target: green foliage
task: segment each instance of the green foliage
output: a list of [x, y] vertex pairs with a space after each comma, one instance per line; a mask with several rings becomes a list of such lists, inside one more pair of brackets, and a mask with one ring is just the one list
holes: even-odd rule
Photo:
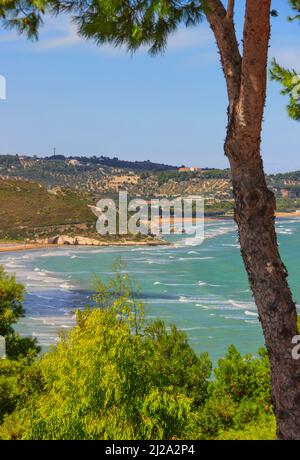
[[298, 198], [277, 198], [276, 201], [276, 210], [279, 212], [293, 212], [300, 208], [300, 199]]
[[[117, 315], [119, 320], [128, 322], [129, 326], [137, 333], [142, 329], [144, 318], [144, 304], [138, 300], [139, 286], [133, 282], [128, 273], [124, 262], [122, 258], [119, 258], [113, 265], [114, 276], [111, 277], [106, 284], [100, 278], [96, 276], [94, 280], [94, 288], [96, 293], [91, 297], [95, 305], [99, 308], [108, 309], [113, 313]], [[78, 312], [78, 321], [80, 322], [82, 317], [84, 318], [86, 313]], [[91, 306], [88, 306], [87, 311], [91, 311]]]
[[[34, 365], [32, 365], [32, 356], [26, 356], [28, 357], [17, 360], [7, 359], [0, 359], [0, 422], [1, 424], [5, 416], [13, 413], [16, 408], [27, 403], [28, 400], [37, 392], [40, 387], [40, 377], [38, 372]], [[13, 436], [13, 430], [10, 435]]]
[[67, 11], [73, 15], [79, 27], [80, 34], [87, 38], [91, 38], [98, 44], [109, 42], [117, 46], [125, 44], [129, 50], [134, 51], [142, 45], [150, 47], [149, 52], [154, 55], [165, 48], [169, 34], [176, 30], [181, 22], [187, 26], [194, 25], [201, 21], [203, 12], [203, 1], [199, 0], [124, 0], [101, 0], [85, 1], [79, 0], [77, 1], [57, 1], [57, 11]]
[[80, 233], [80, 229], [76, 229], [75, 225], [84, 223], [88, 225], [95, 225], [95, 217], [88, 207], [88, 200], [79, 193], [68, 190], [60, 190], [55, 193], [50, 193], [43, 187], [40, 184], [23, 180], [4, 179], [0, 181], [0, 199], [1, 203], [0, 216], [0, 232], [1, 238], [15, 239], [22, 238], [33, 238], [37, 235], [41, 237], [58, 234], [59, 227], [64, 226], [77, 232]]
[[272, 80], [279, 82], [282, 86], [281, 94], [289, 96], [289, 103], [287, 107], [288, 112], [289, 116], [295, 120], [300, 121], [300, 78], [298, 73], [294, 70], [288, 70], [280, 66], [274, 58], [270, 71], [270, 75]]
[[78, 312], [76, 328], [67, 335], [62, 336], [60, 343], [37, 362], [33, 376], [40, 375], [41, 386], [37, 385], [36, 394], [19, 411], [7, 418], [1, 432], [1, 438], [21, 436], [27, 439], [162, 439], [174, 437], [188, 436], [197, 417], [196, 410], [206, 398], [211, 365], [207, 355], [197, 356], [188, 344], [186, 335], [178, 331], [174, 325], [168, 333], [165, 325], [159, 321], [143, 328], [143, 306], [135, 300], [136, 289], [132, 284], [121, 263], [117, 268], [116, 276], [106, 284], [96, 279], [97, 293], [93, 298], [100, 310], [88, 308], [82, 312]]
[[25, 290], [23, 285], [16, 282], [15, 277], [7, 274], [4, 270], [2, 266], [0, 266], [0, 335], [5, 336], [13, 333], [14, 331], [12, 326], [24, 315], [24, 309], [22, 303], [24, 298], [24, 294]]
[[56, 348], [42, 357], [33, 369], [32, 376], [35, 382], [35, 389], [30, 398], [24, 399], [16, 412], [6, 418], [0, 430], [0, 438], [49, 439], [275, 439], [275, 419], [271, 408], [270, 395], [269, 367], [266, 353], [262, 351], [259, 357], [241, 356], [234, 347], [230, 348], [225, 358], [219, 361], [214, 380], [209, 380], [211, 364], [206, 354], [198, 358], [188, 345], [186, 336], [174, 327], [167, 333], [164, 323], [158, 322], [147, 327], [141, 335], [133, 333], [127, 322], [119, 318], [109, 309], [86, 312], [69, 336], [63, 338]]
[[157, 376], [151, 361], [150, 349], [146, 348], [143, 336], [133, 333], [128, 322], [120, 319], [111, 310], [95, 310], [80, 317], [78, 325], [67, 337], [63, 338], [56, 348], [44, 356], [38, 364], [42, 376], [43, 392], [17, 416], [24, 420], [24, 439], [158, 439], [181, 435], [185, 432], [188, 415], [193, 416], [191, 410], [192, 400], [177, 388], [171, 385], [167, 374]]
[[297, 13], [293, 16], [289, 17], [289, 20], [293, 21], [294, 20], [300, 20], [300, 0], [289, 0], [290, 5], [293, 11], [294, 11]]
[[204, 180], [209, 179], [231, 179], [231, 175], [230, 170], [226, 169], [223, 170], [219, 169], [204, 169], [200, 171], [161, 171], [156, 174], [158, 185], [160, 186], [166, 183], [171, 180], [179, 183], [185, 181], [192, 180], [190, 179], [200, 178]]
[[52, 3], [51, 0], [34, 0], [30, 1], [26, 0], [1, 0], [0, 5], [0, 19], [5, 27], [16, 29], [20, 34], [25, 33], [30, 38], [37, 38], [38, 30], [43, 22], [43, 17], [49, 4]]
[[[272, 63], [270, 71], [271, 79], [276, 81], [280, 83], [283, 88], [281, 94], [289, 96], [289, 103], [287, 106], [287, 110], [290, 117], [298, 122], [300, 119], [300, 77], [298, 73], [294, 70], [289, 70], [284, 68], [277, 63], [275, 58]], [[292, 21], [296, 20], [300, 21], [300, 0], [289, 0], [290, 5], [292, 9], [296, 14], [289, 17], [289, 20]]]
[[211, 362], [207, 353], [203, 353], [198, 357], [189, 345], [186, 334], [178, 330], [173, 324], [168, 332], [164, 322], [159, 320], [154, 323], [147, 326], [144, 331], [145, 337], [145, 346], [149, 351], [151, 358], [151, 366], [157, 378], [161, 385], [170, 385], [191, 398], [193, 402], [193, 408], [199, 408], [206, 399], [208, 394], [208, 379], [211, 373]]
[[4, 422], [0, 428], [0, 439], [227, 439], [268, 439], [274, 437], [274, 420], [270, 400], [270, 385], [268, 360], [265, 352], [261, 350], [258, 357], [241, 356], [233, 346], [215, 370], [215, 379], [211, 380], [211, 363], [207, 354], [196, 355], [190, 346], [185, 333], [177, 330], [175, 326], [168, 327], [160, 320], [150, 323], [145, 323], [143, 305], [136, 299], [137, 289], [128, 276], [122, 261], [116, 268], [116, 275], [105, 284], [96, 278], [97, 292], [93, 299], [98, 308], [87, 307], [84, 311], [77, 313], [77, 326], [67, 334], [63, 334], [57, 346], [20, 372], [23, 363], [6, 362], [0, 373], [0, 384], [7, 395], [3, 403]]
[[29, 338], [28, 337], [22, 338], [14, 331], [13, 326], [24, 314], [24, 309], [22, 304], [24, 293], [24, 287], [15, 281], [15, 277], [9, 275], [4, 272], [3, 267], [0, 266], [0, 335], [4, 336], [6, 341], [6, 354], [8, 358], [17, 360], [22, 358], [33, 359], [40, 350], [35, 339]]
[[[226, 438], [227, 434], [229, 439], [237, 439], [241, 438], [241, 432], [246, 431], [243, 435], [245, 440], [250, 427], [249, 423], [254, 426], [260, 423], [264, 424], [263, 420], [267, 420], [267, 423], [274, 426], [274, 419], [270, 397], [270, 373], [267, 355], [265, 350], [259, 350], [259, 357], [247, 356], [242, 356], [232, 345], [228, 351], [224, 359], [219, 360], [218, 366], [215, 370], [215, 379], [211, 382], [209, 390], [209, 396], [201, 413], [200, 422], [202, 435], [205, 439]], [[275, 438], [275, 433], [273, 432], [268, 435]], [[259, 431], [255, 433], [258, 435]]]
[[290, 172], [273, 174], [269, 176], [266, 176], [276, 181], [279, 180], [287, 179], [292, 180], [300, 181], [300, 172], [299, 170], [297, 171], [292, 171]]
[[7, 359], [1, 359], [0, 362], [0, 422], [4, 421], [3, 420], [3, 416], [6, 414], [12, 413], [16, 406], [19, 398], [19, 391], [18, 376], [20, 372], [21, 365], [17, 362], [12, 362]]
[[0, 266], [0, 335], [6, 338], [6, 354], [11, 359], [33, 358], [40, 351], [35, 339], [27, 338], [22, 338], [14, 331], [13, 326], [24, 314], [23, 302], [25, 290], [23, 285], [17, 283], [14, 276], [6, 274], [2, 266]]
[[[31, 393], [30, 389], [33, 384], [32, 374], [28, 371], [30, 366], [40, 349], [37, 345], [36, 340], [31, 338], [22, 338], [14, 331], [13, 326], [24, 314], [23, 302], [24, 294], [24, 286], [16, 282], [15, 277], [9, 275], [4, 272], [3, 267], [0, 266], [0, 335], [5, 337], [6, 343], [6, 359], [0, 359], [0, 424], [4, 416], [13, 412], [21, 401], [24, 402]], [[28, 372], [30, 377], [27, 376]]]
[[258, 420], [256, 420], [245, 425], [240, 429], [229, 429], [228, 431], [220, 432], [218, 439], [222, 440], [276, 440], [276, 421], [274, 416], [263, 416]]
[[231, 214], [233, 213], [234, 207], [233, 200], [229, 201], [230, 200], [216, 200], [209, 202], [205, 203], [205, 215], [210, 216], [221, 215], [226, 213]]

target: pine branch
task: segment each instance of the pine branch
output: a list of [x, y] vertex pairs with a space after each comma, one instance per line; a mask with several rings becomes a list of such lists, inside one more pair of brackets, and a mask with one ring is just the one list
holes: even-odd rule
[[287, 110], [290, 117], [296, 121], [300, 121], [300, 77], [295, 70], [288, 70], [280, 66], [274, 58], [270, 70], [270, 74], [271, 80], [275, 81], [281, 84], [282, 87], [281, 94], [289, 96], [289, 102], [287, 106]]
[[234, 16], [235, 0], [228, 0], [227, 11], [227, 15], [228, 19], [233, 20]]
[[[265, 100], [267, 76], [267, 69], [266, 65], [268, 57], [268, 51], [270, 35], [270, 20], [271, 0], [247, 0], [245, 18], [243, 37], [243, 54], [241, 83], [240, 106], [240, 112], [241, 122], [246, 126], [254, 120], [247, 120], [247, 115], [252, 117], [254, 113], [258, 122], [257, 126], [258, 132], [259, 137], [261, 129], [260, 120], [263, 113]], [[260, 97], [263, 93], [264, 97]]]
[[[234, 25], [233, 21], [228, 19], [227, 12], [220, 0], [209, 0], [205, 13], [210, 26], [214, 33], [221, 56], [221, 61], [227, 85], [227, 89], [230, 108], [232, 108], [234, 104], [239, 98], [240, 92], [241, 70], [241, 65], [242, 59], [240, 53]], [[230, 1], [230, 10], [232, 7], [234, 2]]]
[[29, 39], [36, 39], [38, 35], [38, 31], [43, 22], [43, 16], [45, 13], [52, 0], [37, 0], [33, 1], [25, 0], [2, 0], [0, 7], [0, 17], [4, 27], [10, 29], [16, 29], [19, 34], [25, 33]]

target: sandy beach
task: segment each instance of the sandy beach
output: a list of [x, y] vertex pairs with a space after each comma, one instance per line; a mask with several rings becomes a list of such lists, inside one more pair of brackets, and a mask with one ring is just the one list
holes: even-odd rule
[[149, 242], [145, 241], [141, 241], [139, 242], [135, 241], [115, 242], [100, 242], [96, 245], [75, 245], [57, 244], [25, 243], [15, 243], [17, 242], [0, 243], [0, 252], [10, 252], [30, 250], [39, 249], [55, 249], [65, 247], [63, 248], [69, 247], [73, 248], [84, 247], [91, 247], [96, 248], [96, 247], [119, 246], [153, 246], [170, 245], [170, 243], [166, 241], [160, 240], [154, 240]]
[[[0, 252], [11, 252], [28, 250], [41, 249], [55, 249], [63, 247], [96, 247], [119, 246], [150, 246], [171, 245], [167, 241], [155, 239], [151, 241], [128, 241], [110, 242], [100, 241], [95, 245], [75, 245], [57, 244], [37, 243], [29, 242], [31, 243], [19, 242], [7, 242], [0, 243]], [[300, 212], [276, 212], [276, 218], [300, 218]], [[203, 222], [207, 222], [232, 219], [232, 216], [220, 216], [216, 217], [205, 217]], [[186, 218], [186, 221], [190, 222], [192, 220], [193, 224], [197, 223], [196, 222], [195, 218]], [[171, 218], [171, 228], [173, 223], [178, 221], [178, 219]], [[160, 218], [160, 225], [164, 221]]]
[[298, 211], [294, 212], [276, 212], [276, 217], [284, 217], [288, 218], [292, 217], [296, 217], [300, 218], [300, 212], [296, 212]]
[[[300, 212], [295, 211], [297, 212], [276, 212], [275, 215], [276, 218], [300, 218]], [[207, 222], [217, 221], [224, 220], [228, 220], [233, 219], [233, 215], [229, 215], [225, 216], [205, 216], [204, 219], [204, 223]], [[171, 217], [170, 220], [170, 224], [177, 223], [181, 221], [181, 218], [177, 218]], [[191, 222], [191, 220], [193, 224], [196, 224], [196, 218], [194, 217], [192, 218], [184, 218], [185, 222]], [[161, 225], [164, 219], [160, 217], [159, 220]], [[202, 218], [198, 218], [198, 222], [200, 222]]]

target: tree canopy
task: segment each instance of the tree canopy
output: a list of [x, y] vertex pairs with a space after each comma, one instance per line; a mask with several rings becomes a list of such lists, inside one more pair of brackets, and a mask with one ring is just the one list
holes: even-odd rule
[[57, 1], [54, 7], [57, 12], [68, 12], [72, 14], [74, 20], [78, 25], [79, 33], [86, 38], [93, 39], [98, 44], [108, 42], [117, 46], [126, 45], [129, 50], [134, 51], [141, 46], [147, 46], [151, 55], [161, 51], [166, 47], [167, 39], [170, 33], [177, 29], [179, 24], [183, 22], [186, 26], [195, 25], [202, 20], [206, 2], [201, 0], [120, 0], [84, 1], [80, 0], [68, 1]]
[[25, 290], [23, 285], [16, 282], [15, 277], [10, 275], [5, 272], [2, 266], [0, 266], [0, 335], [4, 337], [6, 341], [6, 350], [7, 356], [14, 359], [34, 357], [40, 349], [37, 345], [35, 339], [23, 337], [16, 333], [13, 327], [24, 314], [25, 312], [23, 305]]
[[47, 8], [52, 2], [48, 0], [0, 0], [0, 17], [5, 28], [11, 28], [15, 29], [20, 33], [25, 33], [30, 38], [37, 38], [38, 30], [43, 21], [43, 16], [46, 12]]
[[276, 60], [273, 60], [272, 65], [270, 71], [271, 79], [279, 82], [282, 86], [281, 94], [289, 96], [289, 102], [287, 106], [287, 110], [290, 117], [295, 120], [300, 121], [300, 75], [294, 69], [292, 70], [286, 69], [279, 65]]

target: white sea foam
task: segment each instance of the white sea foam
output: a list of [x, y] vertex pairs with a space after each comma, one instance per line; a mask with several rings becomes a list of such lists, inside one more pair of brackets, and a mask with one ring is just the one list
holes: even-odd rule
[[255, 310], [256, 309], [255, 304], [254, 302], [243, 302], [237, 301], [230, 299], [229, 298], [228, 303], [235, 307], [239, 309], [244, 309], [246, 307], [247, 309], [251, 309]]
[[[222, 281], [220, 272], [220, 280], [215, 275], [209, 284], [208, 273], [204, 272], [205, 263], [199, 265], [198, 278], [205, 277], [206, 281], [194, 279], [194, 264], [188, 265], [187, 261], [207, 260], [222, 250], [222, 245], [234, 248], [240, 247], [235, 240], [235, 225], [224, 221], [206, 225], [206, 239], [221, 237], [228, 233], [223, 239], [208, 243], [191, 250], [185, 244], [185, 239], [192, 239], [186, 234], [173, 246], [160, 249], [156, 247], [112, 248], [79, 248], [75, 251], [68, 248], [45, 251], [34, 251], [23, 255], [19, 254], [8, 257], [1, 254], [0, 261], [10, 270], [16, 273], [18, 279], [25, 283], [32, 297], [28, 296], [26, 310], [35, 319], [23, 318], [27, 321], [26, 330], [35, 332], [41, 344], [45, 345], [55, 342], [59, 329], [69, 329], [75, 322], [72, 307], [73, 301], [69, 302], [69, 289], [74, 289], [73, 280], [80, 273], [87, 276], [89, 268], [83, 273], [76, 270], [78, 264], [74, 262], [71, 272], [66, 273], [54, 271], [62, 261], [51, 260], [52, 272], [41, 268], [50, 265], [47, 257], [63, 256], [69, 259], [76, 259], [84, 255], [91, 260], [91, 267], [97, 267], [96, 271], [102, 275], [113, 274], [107, 270], [109, 259], [123, 253], [130, 268], [128, 272], [141, 274], [141, 278], [155, 285], [162, 285], [162, 288], [152, 289], [152, 296], [144, 301], [150, 305], [148, 316], [165, 318], [172, 323], [179, 316], [185, 320], [181, 323], [191, 332], [193, 327], [200, 327], [201, 319], [211, 317], [210, 328], [227, 330], [223, 332], [229, 334], [233, 327], [237, 330], [241, 327], [241, 322], [248, 323], [248, 327], [258, 324], [256, 307], [249, 294], [249, 289], [244, 289], [242, 284], [234, 285], [230, 299], [226, 298], [226, 291], [217, 288], [222, 286], [213, 282]], [[289, 235], [297, 231], [296, 222], [291, 220], [291, 229], [285, 220], [284, 224], [278, 227], [279, 233]], [[179, 260], [183, 263], [177, 264], [178, 273], [174, 273], [174, 278], [167, 276], [168, 265]], [[101, 253], [110, 253], [102, 264], [102, 259], [96, 258], [93, 264], [92, 256]], [[198, 340], [196, 332], [192, 338], [193, 342]], [[135, 256], [143, 257], [142, 265]], [[177, 285], [179, 290], [166, 289]], [[50, 316], [52, 312], [60, 319]], [[189, 321], [189, 311], [193, 315]], [[65, 292], [60, 294], [58, 288]], [[51, 291], [56, 292], [51, 297]], [[141, 266], [145, 270], [138, 270]], [[199, 322], [195, 319], [199, 316]]]
[[197, 285], [198, 284], [199, 286], [203, 286], [208, 284], [207, 283], [203, 281], [198, 281]]
[[188, 297], [184, 296], [180, 296], [178, 300], [179, 300], [179, 302], [185, 303], [190, 302], [190, 299]]
[[65, 282], [61, 284], [60, 285], [59, 287], [64, 290], [66, 289], [67, 290], [75, 289], [75, 286], [67, 282]]
[[238, 248], [239, 250], [240, 246], [239, 244], [225, 244], [225, 243], [221, 245], [224, 247], [231, 247]]
[[181, 257], [180, 256], [179, 261], [183, 261], [200, 260], [211, 260], [215, 258], [211, 256], [204, 256], [202, 257]]
[[258, 313], [246, 310], [245, 313], [245, 315], [249, 316], [253, 316], [258, 317]]

